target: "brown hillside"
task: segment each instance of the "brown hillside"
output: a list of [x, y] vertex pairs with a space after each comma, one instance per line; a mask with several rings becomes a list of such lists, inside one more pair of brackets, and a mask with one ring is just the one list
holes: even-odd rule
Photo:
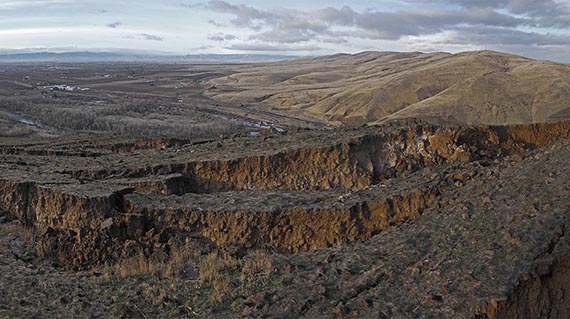
[[433, 117], [459, 122], [478, 124], [507, 124], [550, 121], [567, 118], [570, 96], [570, 65], [534, 60], [508, 54], [490, 51], [454, 53], [411, 53], [365, 52], [354, 55], [337, 55], [254, 66], [227, 76], [210, 80], [205, 94], [220, 101], [258, 105], [289, 113], [321, 119], [328, 122], [367, 123], [392, 119], [416, 117], [422, 118]]

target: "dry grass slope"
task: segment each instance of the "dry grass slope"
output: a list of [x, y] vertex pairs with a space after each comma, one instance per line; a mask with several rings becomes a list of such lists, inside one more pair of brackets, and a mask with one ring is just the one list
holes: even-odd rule
[[238, 103], [262, 104], [273, 109], [319, 119], [332, 123], [367, 123], [402, 118], [436, 118], [456, 122], [475, 124], [512, 124], [567, 119], [570, 95], [570, 65], [534, 60], [508, 54], [490, 51], [480, 51], [455, 54], [437, 53], [426, 54], [420, 53], [366, 52], [354, 55], [338, 55], [255, 66], [225, 77], [210, 80], [210, 87], [205, 93], [217, 100]]

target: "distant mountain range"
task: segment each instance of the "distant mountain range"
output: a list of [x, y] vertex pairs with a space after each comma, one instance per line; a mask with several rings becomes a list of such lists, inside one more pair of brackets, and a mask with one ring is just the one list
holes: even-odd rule
[[0, 52], [0, 62], [39, 62], [43, 61], [48, 62], [57, 62], [120, 61], [170, 61], [174, 62], [178, 61], [183, 62], [251, 62], [278, 61], [296, 58], [299, 56], [285, 55], [244, 54], [206, 54], [178, 55], [147, 53], [113, 52], [94, 52], [90, 51], [70, 52], [18, 52], [8, 51]]

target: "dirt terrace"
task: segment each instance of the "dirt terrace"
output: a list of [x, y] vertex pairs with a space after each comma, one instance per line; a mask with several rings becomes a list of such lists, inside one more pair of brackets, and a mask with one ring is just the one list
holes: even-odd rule
[[[301, 133], [265, 139], [236, 138], [228, 140], [194, 143], [177, 140], [121, 141], [113, 144], [106, 140], [82, 144], [77, 140], [59, 144], [4, 145], [2, 161], [2, 210], [12, 214], [39, 231], [62, 263], [75, 268], [82, 268], [115, 260], [129, 254], [134, 247], [168, 247], [169, 239], [179, 233], [197, 233], [218, 244], [239, 244], [247, 247], [268, 245], [278, 250], [294, 252], [326, 247], [356, 239], [365, 239], [402, 219], [418, 215], [442, 189], [453, 183], [450, 178], [436, 174], [430, 185], [420, 178], [392, 180], [389, 187], [368, 191], [361, 191], [385, 180], [405, 176], [424, 167], [437, 167], [450, 163], [491, 161], [504, 155], [517, 153], [561, 139], [570, 137], [570, 121], [551, 124], [498, 127], [452, 128], [429, 126], [384, 127], [347, 131]], [[362, 195], [359, 200], [334, 207], [346, 191]], [[215, 193], [241, 190], [273, 190], [277, 192], [247, 192], [214, 196], [196, 195], [191, 193]], [[235, 198], [252, 196], [241, 205], [235, 205]], [[319, 200], [316, 207], [308, 204], [314, 196]], [[324, 219], [316, 216], [324, 215], [337, 217]], [[307, 194], [293, 191], [315, 191]], [[156, 195], [140, 195], [150, 191]]]
[[[117, 262], [140, 252], [150, 255], [162, 252], [167, 254], [178, 244], [190, 241], [215, 247], [233, 247], [237, 249], [266, 248], [286, 255], [275, 255], [277, 286], [242, 306], [243, 316], [298, 317], [388, 317], [513, 318], [518, 314], [538, 314], [549, 319], [568, 312], [561, 290], [567, 288], [567, 240], [564, 234], [568, 208], [563, 199], [568, 190], [564, 169], [570, 131], [570, 121], [547, 124], [458, 128], [409, 124], [341, 131], [313, 131], [259, 138], [236, 137], [211, 141], [191, 141], [164, 139], [129, 139], [114, 141], [108, 138], [72, 138], [68, 140], [2, 141], [0, 164], [0, 210], [22, 221], [35, 235], [39, 250], [61, 267], [87, 269]], [[556, 143], [550, 151], [532, 151]]]
[[282, 257], [280, 282], [264, 293], [248, 310], [252, 318], [262, 314], [269, 317], [306, 318], [565, 318], [570, 315], [570, 305], [566, 292], [570, 287], [569, 267], [570, 239], [568, 235], [570, 178], [567, 162], [570, 151], [570, 143], [562, 142], [552, 147], [526, 155], [522, 160], [516, 157], [479, 170], [477, 176], [466, 182], [464, 186], [442, 194], [434, 204], [413, 222], [397, 225], [367, 241], [355, 242], [328, 250]]

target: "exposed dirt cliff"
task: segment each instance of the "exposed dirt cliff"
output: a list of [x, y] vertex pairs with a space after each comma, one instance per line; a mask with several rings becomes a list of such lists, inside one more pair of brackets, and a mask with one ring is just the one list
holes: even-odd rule
[[299, 252], [338, 245], [349, 241], [367, 239], [392, 225], [408, 219], [416, 218], [435, 198], [438, 193], [437, 189], [427, 189], [423, 192], [411, 190], [407, 194], [404, 189], [398, 195], [380, 196], [364, 196], [358, 201], [352, 200], [348, 203], [332, 205], [339, 198], [333, 194], [316, 194], [310, 192], [306, 194], [286, 193], [279, 196], [306, 198], [310, 195], [321, 196], [322, 203], [318, 205], [301, 205], [294, 207], [281, 207], [277, 204], [273, 206], [264, 203], [271, 200], [262, 194], [257, 196], [244, 192], [225, 194], [217, 199], [231, 203], [234, 197], [255, 197], [260, 202], [249, 201], [249, 208], [234, 209], [230, 207], [216, 209], [209, 206], [207, 201], [202, 200], [203, 205], [197, 204], [192, 196], [181, 199], [160, 199], [155, 196], [141, 195], [128, 196], [126, 210], [144, 217], [143, 228], [138, 231], [140, 237], [150, 230], [156, 232], [197, 234], [210, 240], [218, 246], [237, 245], [249, 248], [270, 248], [282, 252]]
[[136, 178], [159, 175], [180, 174], [179, 183], [184, 188], [173, 193], [208, 193], [237, 190], [260, 189], [311, 190], [342, 188], [354, 190], [369, 186], [380, 180], [396, 176], [405, 172], [411, 172], [423, 167], [447, 163], [489, 159], [517, 153], [570, 137], [570, 122], [506, 126], [487, 126], [460, 128], [423, 125], [385, 131], [377, 128], [370, 128], [329, 143], [331, 145], [312, 145], [274, 152], [262, 150], [262, 155], [237, 156], [229, 159], [212, 159], [208, 158], [180, 160], [174, 155], [165, 163], [126, 167], [121, 171], [110, 169], [95, 170], [91, 169], [75, 169], [67, 173], [77, 178], [98, 179], [119, 175], [123, 177]]
[[[0, 164], [0, 217], [18, 218], [34, 236], [37, 253], [69, 269], [91, 269], [141, 255], [150, 258], [172, 254], [180, 244], [194, 245], [197, 254], [214, 247], [225, 249], [240, 257], [249, 249], [266, 248], [276, 253], [272, 286], [263, 294], [235, 307], [246, 316], [329, 318], [395, 317], [407, 318], [412, 314], [426, 318], [514, 318], [524, 316], [554, 318], [567, 315], [568, 264], [567, 221], [567, 156], [569, 152], [570, 122], [509, 126], [454, 127], [423, 125], [411, 125], [279, 135], [267, 140], [240, 138], [193, 144], [182, 141], [119, 142], [117, 147], [109, 146], [109, 141], [94, 141], [78, 147], [76, 139], [65, 143], [4, 143]], [[56, 148], [64, 152], [49, 153]]]
[[[406, 189], [404, 179], [394, 180], [386, 191], [370, 193], [366, 189], [383, 181], [410, 174], [423, 168], [460, 163], [476, 162], [484, 164], [505, 155], [516, 154], [570, 137], [570, 122], [532, 125], [459, 128], [424, 125], [385, 130], [370, 128], [327, 146], [308, 147], [223, 160], [199, 160], [138, 167], [133, 165], [117, 177], [113, 171], [83, 169], [75, 170], [66, 175], [77, 179], [62, 184], [35, 180], [29, 173], [23, 180], [16, 175], [2, 180], [2, 210], [13, 214], [40, 232], [40, 245], [46, 246], [64, 264], [76, 267], [102, 263], [129, 255], [135, 247], [149, 250], [157, 242], [165, 244], [176, 234], [196, 234], [218, 245], [241, 245], [245, 247], [271, 247], [278, 250], [296, 252], [331, 246], [354, 240], [364, 240], [398, 222], [419, 216], [441, 191], [453, 185], [457, 181], [435, 174], [433, 186], [419, 192], [413, 189], [426, 184], [420, 180]], [[155, 205], [163, 199], [144, 200], [146, 195], [134, 195], [125, 200], [124, 195], [134, 192], [150, 192], [165, 195], [181, 195], [189, 193], [212, 193], [255, 189], [282, 190], [284, 196], [297, 196], [286, 191], [307, 191], [330, 190], [319, 205], [269, 206], [257, 211], [253, 202], [239, 210], [233, 209], [231, 201], [216, 209], [215, 202], [226, 200], [215, 197], [200, 207], [195, 206], [197, 199], [192, 196], [166, 199], [162, 208]], [[343, 203], [342, 189], [350, 194], [355, 191], [368, 194], [357, 201]], [[182, 142], [158, 140], [140, 144], [143, 149], [149, 145], [167, 148]], [[473, 176], [471, 171], [461, 182]], [[252, 196], [246, 192], [236, 196]], [[19, 169], [31, 169], [26, 164]], [[165, 162], [171, 157], [166, 152]]]
[[454, 191], [445, 192], [418, 218], [412, 222], [393, 227], [364, 242], [358, 242], [305, 254], [288, 256], [280, 259], [278, 273], [282, 275], [258, 300], [244, 311], [249, 316], [316, 318], [564, 318], [568, 315], [568, 236], [568, 196], [570, 189], [566, 178], [570, 173], [566, 165], [570, 147], [568, 141], [542, 151], [533, 152], [521, 159], [516, 157], [481, 169], [479, 174]]

